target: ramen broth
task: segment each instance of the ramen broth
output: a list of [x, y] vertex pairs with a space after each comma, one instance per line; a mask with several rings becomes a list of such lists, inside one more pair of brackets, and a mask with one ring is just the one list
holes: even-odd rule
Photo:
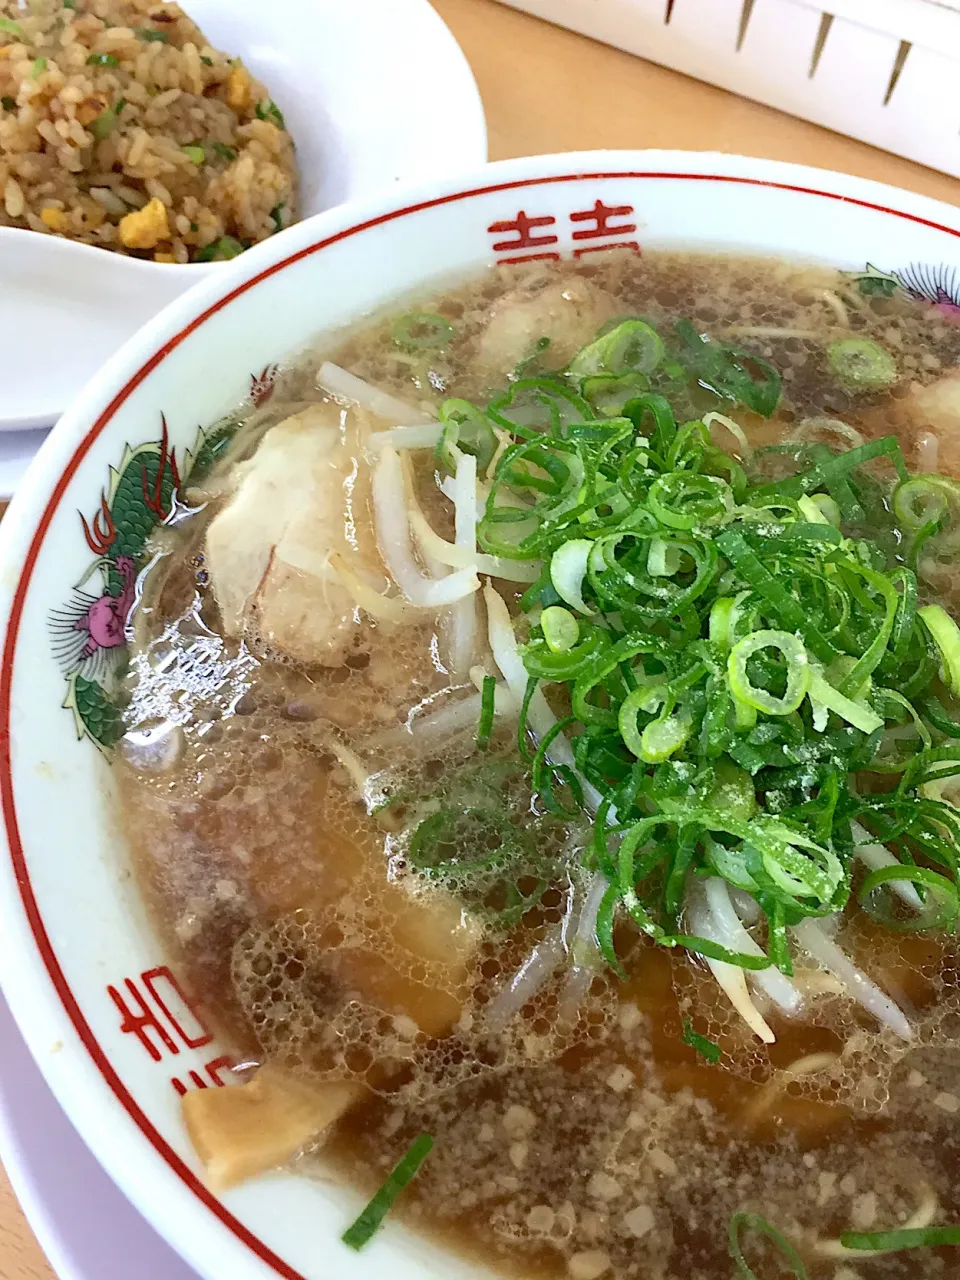
[[[837, 1279], [952, 1276], [959, 1260], [947, 1247], [866, 1256], [841, 1248], [839, 1234], [954, 1221], [960, 1156], [960, 994], [953, 932], [893, 933], [850, 902], [831, 937], [910, 1024], [905, 1036], [850, 997], [842, 981], [806, 952], [795, 950], [793, 980], [804, 1007], [792, 1018], [750, 984], [756, 1012], [775, 1038], [768, 1044], [746, 1023], [701, 956], [652, 943], [621, 910], [612, 925], [624, 979], [596, 957], [593, 935], [578, 928], [598, 887], [584, 860], [592, 822], [583, 812], [556, 812], [533, 785], [505, 688], [484, 749], [476, 744], [483, 674], [500, 676], [489, 646], [484, 590], [439, 607], [404, 603], [377, 543], [377, 434], [402, 427], [430, 432], [439, 406], [451, 396], [483, 405], [513, 377], [549, 374], [622, 317], [640, 316], [665, 336], [679, 320], [769, 362], [783, 378], [779, 404], [769, 418], [689, 385], [677, 421], [718, 409], [735, 421], [747, 445], [727, 433], [720, 447], [773, 478], [797, 468], [797, 438], [839, 450], [894, 434], [911, 471], [960, 477], [960, 332], [955, 308], [820, 269], [752, 259], [656, 254], [599, 257], [587, 265], [502, 267], [408, 307], [448, 326], [434, 347], [412, 320], [398, 342], [397, 308], [282, 368], [268, 400], [229, 419], [213, 469], [192, 481], [154, 543], [134, 626], [126, 732], [115, 757], [123, 821], [144, 896], [167, 946], [246, 1076], [265, 1063], [328, 1100], [331, 1125], [320, 1135], [306, 1122], [294, 1167], [310, 1176], [317, 1150], [351, 1185], [372, 1193], [420, 1132], [434, 1136], [433, 1150], [394, 1210], [424, 1231], [508, 1274], [662, 1278], [730, 1276], [728, 1224], [738, 1210], [760, 1214], [799, 1249], [811, 1276]], [[450, 547], [458, 541], [449, 486], [432, 448], [398, 450], [398, 473], [425, 521]], [[893, 355], [897, 379], [879, 391], [838, 383], [823, 352], [831, 343], [863, 338]], [[934, 554], [919, 566], [921, 600], [955, 608], [955, 567]], [[760, 1280], [793, 1274], [767, 1236], [748, 1233], [743, 1246]], [[404, 403], [358, 406], [325, 360]], [[470, 569], [433, 562], [423, 542], [416, 554], [423, 582]], [[492, 583], [514, 616], [527, 580]]]

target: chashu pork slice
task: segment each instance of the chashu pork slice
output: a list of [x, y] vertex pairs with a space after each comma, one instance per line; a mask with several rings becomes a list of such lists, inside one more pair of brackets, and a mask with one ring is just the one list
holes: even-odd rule
[[304, 664], [340, 665], [350, 647], [357, 620], [356, 602], [337, 573], [330, 556], [338, 555], [349, 562], [353, 572], [383, 590], [387, 583], [378, 554], [370, 547], [361, 552], [346, 531], [354, 528], [350, 505], [355, 502], [355, 451], [346, 443], [340, 426], [341, 408], [334, 403], [317, 404], [275, 425], [265, 435], [253, 457], [235, 468], [232, 493], [224, 509], [210, 522], [205, 542], [205, 562], [226, 635], [238, 637], [253, 630], [271, 647]]
[[616, 299], [584, 277], [571, 276], [565, 279], [541, 285], [520, 286], [505, 294], [493, 304], [479, 343], [479, 360], [491, 375], [507, 375], [523, 360], [534, 353], [539, 340], [549, 337], [549, 345], [539, 355], [539, 364], [551, 370], [565, 366], [581, 348], [595, 338], [599, 329], [617, 314]]

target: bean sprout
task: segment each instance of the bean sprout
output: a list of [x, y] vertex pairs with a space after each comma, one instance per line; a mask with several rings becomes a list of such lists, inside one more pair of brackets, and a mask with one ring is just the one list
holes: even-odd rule
[[387, 421], [398, 424], [405, 423], [422, 424], [431, 423], [435, 416], [411, 405], [376, 387], [344, 369], [330, 362], [323, 362], [316, 376], [317, 386], [339, 400], [355, 403]]
[[793, 928], [792, 933], [803, 949], [843, 983], [847, 994], [903, 1040], [913, 1039], [913, 1031], [902, 1010], [845, 955], [837, 944], [827, 937], [819, 922], [810, 917]]
[[400, 455], [391, 448], [385, 448], [381, 453], [373, 474], [373, 503], [378, 544], [385, 564], [404, 597], [411, 603], [421, 607], [436, 608], [451, 604], [479, 589], [479, 580], [473, 568], [466, 568], [439, 578], [425, 577], [415, 562], [410, 541], [408, 506]]

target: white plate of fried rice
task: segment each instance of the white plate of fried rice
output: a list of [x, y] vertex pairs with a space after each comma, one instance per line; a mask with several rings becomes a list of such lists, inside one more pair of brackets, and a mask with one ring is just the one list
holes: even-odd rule
[[302, 217], [401, 182], [475, 166], [487, 156], [482, 106], [469, 67], [450, 33], [424, 0], [231, 0], [61, 0], [0, 0], [0, 332], [0, 431], [48, 425], [117, 346], [161, 307], [224, 261], [268, 239]]

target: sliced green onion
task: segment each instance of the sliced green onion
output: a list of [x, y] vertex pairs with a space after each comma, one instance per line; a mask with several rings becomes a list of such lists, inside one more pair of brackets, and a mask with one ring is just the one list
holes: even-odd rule
[[495, 793], [488, 804], [476, 804], [455, 808], [445, 808], [430, 814], [419, 823], [410, 841], [408, 857], [411, 865], [431, 878], [443, 877], [451, 867], [476, 871], [501, 868], [525, 850], [525, 835], [502, 808], [499, 793]]
[[841, 513], [837, 502], [828, 494], [814, 494], [809, 500], [813, 503], [827, 521], [836, 527], [840, 527], [841, 519]]
[[848, 695], [856, 695], [882, 660], [894, 630], [901, 599], [893, 583], [887, 575], [875, 571], [851, 559], [846, 567], [862, 577], [884, 600], [884, 616], [873, 639], [859, 659], [848, 670], [840, 683], [841, 692]]
[[881, 695], [885, 718], [889, 718], [891, 708], [904, 709], [912, 720], [915, 731], [925, 748], [932, 747], [932, 739], [928, 728], [912, 703], [896, 690], [884, 688]]
[[877, 390], [895, 385], [899, 376], [896, 362], [891, 354], [871, 339], [861, 338], [849, 338], [830, 344], [827, 349], [828, 361], [841, 384], [850, 390]]
[[551, 378], [532, 377], [520, 379], [513, 383], [505, 394], [490, 401], [487, 407], [487, 414], [496, 424], [516, 434], [528, 434], [532, 431], [563, 435], [568, 422], [588, 421], [594, 416], [590, 406], [576, 391]]
[[811, 702], [814, 706], [818, 704], [835, 713], [854, 727], [864, 733], [870, 734], [883, 727], [883, 719], [868, 707], [852, 700], [839, 692], [835, 687], [825, 680], [819, 672], [813, 671], [811, 675], [809, 689]]
[[[727, 672], [731, 690], [736, 698], [769, 715], [787, 715], [799, 709], [811, 683], [809, 661], [805, 645], [794, 635], [786, 631], [761, 630], [752, 633], [734, 646], [728, 658]], [[751, 683], [747, 670], [748, 659], [766, 649], [774, 649], [781, 653], [786, 662], [786, 685], [783, 695], [778, 697]]]
[[665, 350], [663, 342], [656, 330], [644, 321], [627, 319], [580, 351], [569, 366], [568, 372], [577, 375], [590, 375], [599, 373], [622, 374], [629, 371], [644, 374], [652, 373], [664, 357]]
[[757, 809], [757, 801], [755, 789], [749, 774], [728, 760], [721, 760], [716, 768], [714, 781], [707, 797], [709, 806], [728, 821], [746, 822], [753, 817]]
[[377, 1231], [399, 1195], [413, 1180], [433, 1146], [433, 1136], [421, 1133], [411, 1144], [407, 1151], [354, 1222], [341, 1237], [344, 1244], [355, 1250], [359, 1250], [365, 1246]]
[[5, 111], [14, 111], [17, 106], [15, 99], [6, 95], [0, 98], [0, 106], [2, 106]]
[[625, 745], [639, 759], [642, 755], [643, 749], [641, 732], [637, 723], [638, 713], [653, 711], [664, 700], [666, 685], [653, 686], [646, 684], [631, 691], [621, 705], [618, 714], [618, 729]]
[[729, 347], [710, 341], [696, 330], [690, 321], [679, 321], [674, 328], [686, 346], [679, 356], [701, 384], [724, 398], [739, 402], [765, 417], [770, 417], [776, 408], [780, 398], [781, 378], [776, 369], [766, 361], [739, 348]]
[[[688, 739], [692, 730], [692, 721], [685, 710], [672, 714], [674, 701], [664, 684], [643, 684], [634, 689], [623, 702], [618, 713], [618, 729], [627, 748], [640, 759], [648, 763], [659, 763], [673, 755]], [[640, 730], [637, 723], [638, 712], [651, 713], [662, 704], [661, 714]]]
[[736, 725], [739, 730], [753, 729], [757, 723], [757, 708], [751, 703], [740, 697], [736, 693], [732, 693]]
[[437, 313], [413, 312], [398, 318], [391, 327], [391, 336], [396, 345], [412, 350], [441, 350], [448, 346], [454, 335], [454, 327], [445, 319]]
[[730, 884], [754, 895], [758, 892], [758, 883], [746, 868], [746, 856], [743, 850], [731, 850], [708, 835], [704, 840], [704, 849], [707, 865], [721, 876]]
[[740, 612], [740, 607], [748, 592], [741, 592], [737, 597], [721, 596], [715, 600], [711, 608], [708, 625], [708, 633], [710, 641], [723, 651], [728, 653], [735, 641], [734, 632]]
[[647, 431], [646, 424], [648, 419], [652, 419], [653, 429], [650, 442], [654, 450], [661, 456], [666, 455], [675, 437], [677, 429], [674, 414], [668, 401], [661, 395], [645, 394], [627, 402], [624, 407], [624, 414], [634, 425], [639, 434]]
[[647, 572], [652, 577], [672, 577], [678, 572], [680, 565], [680, 548], [660, 537], [651, 539], [648, 552], [647, 565]]
[[928, 605], [918, 609], [917, 614], [923, 621], [937, 646], [941, 656], [945, 680], [952, 692], [960, 696], [960, 629], [952, 617], [939, 605]]
[[137, 28], [134, 33], [142, 40], [146, 42], [169, 43], [169, 35], [167, 32], [148, 28]]
[[228, 260], [241, 254], [244, 250], [244, 246], [235, 238], [228, 236], [224, 236], [201, 249], [194, 256], [194, 261], [201, 262]]
[[97, 141], [103, 141], [117, 127], [121, 113], [125, 105], [125, 100], [120, 99], [115, 105], [104, 109], [88, 126], [90, 132]]
[[[858, 895], [859, 902], [868, 913], [887, 927], [899, 932], [916, 932], [934, 929], [953, 930], [960, 912], [960, 896], [955, 885], [945, 877], [927, 868], [902, 864], [879, 867], [867, 876]], [[924, 893], [926, 911], [911, 917], [893, 916], [878, 905], [881, 899], [877, 892], [880, 887], [890, 882], [912, 882]]]
[[631, 371], [624, 374], [598, 374], [585, 377], [581, 384], [581, 394], [596, 411], [606, 417], [618, 416], [622, 414], [627, 403], [649, 390], [649, 380], [646, 375], [635, 371]]
[[928, 524], [937, 524], [946, 517], [952, 504], [960, 504], [960, 485], [948, 478], [936, 475], [921, 475], [899, 482], [893, 494], [893, 510], [900, 524], [910, 532], [915, 533]]
[[272, 221], [274, 225], [274, 234], [284, 229], [283, 210], [285, 207], [285, 202], [281, 201], [271, 210], [270, 215]]
[[[838, 522], [831, 521], [825, 513], [821, 505], [813, 498], [803, 494], [797, 501], [798, 508], [808, 521], [812, 523], [833, 524]], [[836, 503], [832, 503], [835, 508]], [[839, 507], [837, 511], [839, 516]]]
[[92, 65], [114, 67], [119, 65], [119, 60], [115, 55], [108, 53], [92, 53], [86, 60], [87, 65]]
[[228, 161], [233, 161], [237, 156], [237, 151], [233, 148], [219, 141], [214, 140], [207, 144], [210, 149], [212, 149], [217, 156]]
[[4, 17], [0, 17], [0, 32], [17, 36], [22, 38], [24, 34], [22, 26], [14, 20]]
[[690, 736], [692, 729], [691, 721], [689, 717], [679, 713], [654, 720], [643, 729], [640, 738], [640, 758], [648, 763], [659, 763], [668, 759], [680, 749]]
[[846, 1249], [883, 1252], [893, 1252], [915, 1248], [934, 1248], [960, 1245], [960, 1226], [940, 1226], [941, 1227], [906, 1228], [872, 1232], [845, 1232], [840, 1234], [840, 1243]]
[[691, 1019], [685, 1018], [683, 1022], [683, 1032], [682, 1036], [683, 1042], [691, 1046], [706, 1060], [712, 1064], [717, 1062], [723, 1054], [720, 1046], [713, 1041], [695, 1031]]
[[31, 79], [38, 79], [47, 69], [49, 60], [45, 57], [39, 57], [33, 60], [31, 67]]
[[483, 677], [481, 693], [481, 711], [476, 736], [476, 744], [479, 750], [486, 750], [491, 734], [494, 720], [496, 681], [494, 677], [487, 674]]
[[477, 457], [479, 466], [484, 469], [488, 467], [497, 449], [498, 441], [492, 425], [486, 415], [469, 401], [461, 399], [448, 399], [441, 406], [438, 414], [444, 428], [435, 453], [451, 472], [456, 472], [457, 450], [462, 450]]
[[626, 980], [627, 975], [620, 962], [616, 952], [613, 933], [615, 912], [620, 900], [619, 887], [615, 884], [610, 884], [605, 892], [597, 913], [595, 929], [597, 944], [607, 963], [621, 980]]
[[669, 920], [676, 921], [679, 917], [686, 888], [688, 874], [693, 863], [701, 837], [700, 831], [693, 825], [678, 832], [677, 844], [664, 889], [664, 908]]
[[960, 721], [951, 718], [945, 709], [940, 699], [931, 694], [923, 698], [919, 704], [923, 714], [934, 728], [952, 738], [960, 738]]
[[750, 863], [755, 866], [759, 855], [757, 873], [764, 872], [776, 887], [792, 898], [813, 898], [825, 905], [832, 902], [833, 896], [844, 877], [844, 868], [838, 857], [828, 848], [819, 844], [801, 832], [769, 816], [757, 817], [749, 823], [741, 823], [734, 819], [715, 816], [712, 820], [714, 828], [738, 835], [744, 842], [744, 848]]
[[807, 471], [784, 480], [762, 485], [756, 492], [756, 496], [774, 495], [780, 499], [795, 498], [845, 479], [866, 462], [885, 457], [889, 458], [901, 481], [909, 477], [900, 447], [895, 437], [887, 436], [834, 456], [829, 456], [812, 467]]
[[194, 145], [186, 145], [181, 148], [189, 160], [198, 167], [202, 166], [205, 161], [205, 151], [202, 146]]
[[541, 615], [540, 624], [547, 644], [553, 653], [565, 653], [574, 648], [579, 639], [580, 629], [577, 619], [569, 610], [559, 606], [551, 606], [544, 609]]
[[750, 971], [758, 971], [771, 967], [771, 960], [767, 957], [733, 951], [711, 940], [694, 935], [677, 934], [673, 935], [665, 934], [656, 938], [658, 944], [671, 948], [680, 946], [698, 955], [732, 965]]
[[785, 624], [802, 635], [810, 651], [822, 661], [830, 662], [838, 655], [833, 646], [822, 634], [790, 592], [761, 562], [741, 534], [734, 529], [727, 529], [715, 539], [722, 554], [735, 565], [746, 582], [763, 596], [766, 601], [778, 611]]
[[283, 114], [274, 102], [268, 99], [258, 103], [255, 108], [255, 114], [258, 119], [272, 123], [282, 130], [286, 129], [285, 120]]
[[719, 477], [674, 471], [658, 478], [650, 488], [647, 499], [650, 509], [661, 522], [671, 528], [685, 531], [726, 519], [734, 512], [734, 499], [729, 484]]
[[757, 1275], [745, 1259], [740, 1238], [743, 1231], [759, 1232], [769, 1237], [783, 1258], [784, 1262], [797, 1280], [808, 1280], [808, 1271], [801, 1257], [789, 1240], [766, 1219], [760, 1215], [739, 1210], [731, 1216], [728, 1229], [729, 1251], [736, 1267], [738, 1277], [742, 1280], [758, 1280]]
[[740, 446], [742, 458], [749, 458], [753, 451], [746, 436], [740, 425], [728, 416], [715, 411], [705, 414], [702, 420], [705, 427], [710, 428], [715, 422], [720, 424], [730, 433]]
[[586, 539], [572, 539], [562, 544], [553, 555], [550, 562], [550, 578], [556, 592], [564, 602], [581, 613], [588, 616], [597, 612], [584, 602], [582, 594], [583, 584], [587, 571], [588, 563], [594, 544]]

